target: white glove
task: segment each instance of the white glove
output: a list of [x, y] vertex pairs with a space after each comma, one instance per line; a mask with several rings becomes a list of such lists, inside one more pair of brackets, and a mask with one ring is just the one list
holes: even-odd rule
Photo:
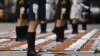
[[83, 6], [87, 9], [89, 9], [89, 7], [87, 6]]
[[85, 12], [81, 13], [83, 14], [83, 16], [87, 13]]
[[39, 9], [38, 4], [33, 4], [33, 13], [37, 14], [36, 13], [38, 12], [38, 7]]
[[25, 8], [23, 7], [20, 8], [20, 13], [23, 14], [24, 14]]
[[86, 9], [89, 9], [89, 7], [83, 4], [79, 4], [82, 6]]
[[65, 14], [66, 10], [66, 8], [62, 8], [61, 10], [62, 14]]

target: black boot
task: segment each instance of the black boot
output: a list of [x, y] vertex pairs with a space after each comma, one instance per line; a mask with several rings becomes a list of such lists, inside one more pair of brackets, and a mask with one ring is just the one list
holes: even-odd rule
[[87, 30], [86, 22], [83, 22], [82, 25], [82, 30]]
[[28, 47], [27, 56], [37, 56], [37, 54], [35, 50], [35, 39], [36, 33], [34, 32], [29, 32], [27, 33], [27, 37]]
[[41, 26], [41, 33], [47, 33], [46, 29], [47, 23], [42, 23]]
[[56, 28], [58, 27], [53, 27], [55, 28], [51, 31], [54, 33], [56, 33]]
[[78, 24], [72, 24], [72, 34], [78, 34]]
[[56, 27], [56, 38], [57, 36], [56, 41], [59, 42], [64, 42], [65, 38], [64, 37], [64, 27]]
[[68, 25], [66, 21], [65, 24], [64, 29], [67, 30], [68, 29]]
[[26, 37], [25, 37], [27, 33], [28, 27], [29, 26], [24, 26], [18, 27], [17, 25], [16, 30], [16, 41], [19, 41], [26, 40]]

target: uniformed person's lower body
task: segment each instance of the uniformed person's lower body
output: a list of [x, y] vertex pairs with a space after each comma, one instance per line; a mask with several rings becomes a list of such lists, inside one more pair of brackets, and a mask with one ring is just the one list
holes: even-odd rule
[[87, 30], [87, 23], [89, 16], [89, 12], [87, 11], [83, 12], [82, 13], [82, 19], [83, 17], [82, 24], [82, 30]]
[[64, 29], [67, 30], [68, 28], [68, 22], [70, 19], [70, 7], [71, 6], [67, 7], [67, 9], [64, 15], [65, 21]]
[[[41, 32], [39, 33], [47, 33], [46, 28], [47, 30], [47, 22], [46, 17], [45, 15], [45, 20], [41, 20], [40, 23]], [[47, 11], [47, 7], [46, 10]], [[47, 12], [45, 13], [47, 14]]]
[[36, 29], [39, 22], [40, 21], [45, 21], [45, 4], [38, 4], [39, 6], [38, 5], [39, 9], [35, 11], [37, 11], [35, 14], [33, 11], [34, 9], [32, 5], [34, 4], [30, 4], [29, 7], [29, 17], [28, 18], [29, 22], [29, 26], [27, 36], [28, 47], [27, 56], [37, 56], [37, 54], [35, 50], [35, 43], [36, 33]]
[[52, 8], [50, 4], [51, 3], [46, 3], [46, 20], [45, 21], [41, 21], [40, 23], [41, 29], [41, 33], [47, 33], [46, 29], [47, 27], [47, 21], [50, 19], [51, 11], [52, 13], [51, 9], [52, 11], [51, 7]]
[[67, 12], [63, 10], [67, 8], [63, 8], [59, 5], [56, 10], [55, 21], [55, 27], [53, 31], [56, 35], [56, 41], [59, 42], [63, 42], [65, 40], [64, 36], [64, 32], [65, 20], [66, 20], [64, 15], [66, 15], [65, 12]]
[[[67, 9], [63, 15], [63, 20], [62, 24], [64, 24], [64, 26], [63, 26], [65, 31], [66, 30], [68, 29], [68, 22], [70, 19], [70, 6], [69, 6], [65, 8]], [[62, 13], [60, 12], [58, 11], [60, 10], [60, 6], [58, 10], [58, 8], [55, 10], [57, 10], [55, 14], [55, 18], [58, 18], [56, 17], [60, 18], [61, 15], [59, 15], [60, 14]], [[52, 31], [52, 32], [56, 33], [55, 32], [56, 27], [54, 27]], [[56, 26], [56, 21], [55, 24], [54, 26]], [[58, 15], [58, 13], [58, 12], [60, 13]]]
[[80, 21], [82, 19], [81, 14], [81, 9], [82, 11], [81, 6], [80, 8], [77, 4], [76, 6], [72, 6], [71, 8], [71, 12], [70, 16], [72, 25], [72, 32], [73, 34], [77, 34], [78, 32], [78, 27], [79, 19]]
[[17, 5], [16, 13], [17, 15], [17, 19], [16, 32], [16, 41], [19, 41], [26, 40], [26, 37], [25, 36], [27, 32], [28, 27], [28, 23], [27, 18], [28, 17], [27, 14], [28, 7], [19, 5]]

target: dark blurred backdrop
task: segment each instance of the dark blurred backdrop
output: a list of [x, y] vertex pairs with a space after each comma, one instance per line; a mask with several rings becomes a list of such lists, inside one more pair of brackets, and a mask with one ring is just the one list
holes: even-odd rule
[[[0, 0], [0, 22], [15, 22], [16, 20], [16, 15], [15, 17], [16, 12], [15, 14], [16, 4], [16, 0]], [[90, 0], [92, 1], [88, 3], [91, 3], [90, 5], [91, 9], [91, 12], [90, 17], [88, 23], [100, 23], [100, 0]], [[87, 2], [89, 1], [87, 0]], [[53, 16], [52, 15], [52, 17], [53, 17]]]

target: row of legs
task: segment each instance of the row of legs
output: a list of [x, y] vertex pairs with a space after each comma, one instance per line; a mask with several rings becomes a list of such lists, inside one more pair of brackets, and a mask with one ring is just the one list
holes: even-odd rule
[[[18, 41], [27, 40], [28, 46], [27, 56], [38, 56], [35, 50], [35, 43], [36, 33], [36, 29], [39, 22], [40, 21], [34, 21], [36, 20], [30, 21], [28, 24], [26, 20], [23, 19], [19, 20], [21, 19], [17, 19], [20, 21], [17, 22], [16, 31], [16, 37], [17, 35], [16, 41]], [[59, 19], [57, 19], [55, 23], [55, 26], [53, 31], [56, 35], [56, 41], [58, 42], [62, 42], [67, 38], [64, 38], [64, 29], [67, 29], [67, 24], [66, 26], [65, 20]], [[75, 22], [77, 21], [72, 20], [72, 29], [73, 29], [72, 33], [74, 34], [78, 33], [78, 23]], [[41, 30], [42, 28], [41, 33], [46, 33], [46, 23], [42, 23], [44, 24], [41, 24]], [[82, 22], [83, 30], [86, 30], [86, 22], [83, 22], [83, 24]]]
[[[26, 40], [26, 37], [25, 37], [27, 33], [28, 29], [28, 21], [24, 19], [18, 19], [16, 29], [15, 28], [16, 32], [16, 37], [17, 35], [16, 41]], [[40, 27], [41, 31], [40, 33], [47, 33], [46, 28], [47, 23], [46, 22], [42, 22], [44, 23], [41, 23]], [[22, 22], [23, 22], [23, 23], [22, 24]]]
[[[27, 56], [38, 56], [36, 53], [35, 48], [35, 44], [36, 32], [36, 28], [38, 24], [38, 21], [33, 21], [27, 22], [27, 20], [23, 19], [19, 19], [17, 20], [16, 33], [16, 37], [17, 35], [16, 41], [20, 41], [27, 40], [28, 45]], [[41, 24], [41, 33], [46, 33], [46, 23], [44, 22], [42, 23]]]

